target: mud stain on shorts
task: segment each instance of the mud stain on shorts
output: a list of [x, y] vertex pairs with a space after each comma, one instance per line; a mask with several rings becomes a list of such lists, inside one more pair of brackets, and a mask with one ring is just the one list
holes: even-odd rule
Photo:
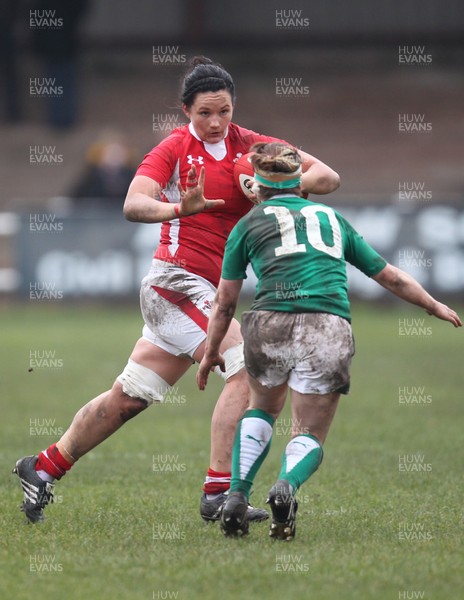
[[[140, 302], [142, 314], [145, 322], [153, 333], [163, 336], [170, 334], [180, 333], [177, 326], [176, 312], [173, 308], [172, 303], [160, 296], [152, 286], [156, 286], [164, 289], [178, 292], [188, 297], [205, 315], [209, 316], [211, 304], [204, 301], [205, 293], [205, 281], [179, 267], [155, 260], [149, 274], [142, 280], [140, 295]], [[214, 293], [215, 289], [210, 283], [206, 282]]]
[[347, 392], [349, 388], [349, 370], [354, 350], [353, 338], [350, 325], [345, 319], [328, 313], [289, 313], [273, 311], [251, 311], [242, 314], [242, 334], [245, 342], [244, 349], [246, 368], [250, 375], [268, 387], [281, 384], [288, 380], [290, 386], [294, 383], [297, 390], [306, 393], [328, 393], [332, 391]]

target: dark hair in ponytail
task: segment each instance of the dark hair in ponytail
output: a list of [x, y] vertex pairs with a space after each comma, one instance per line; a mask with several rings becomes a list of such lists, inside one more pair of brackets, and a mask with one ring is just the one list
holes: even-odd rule
[[206, 92], [213, 92], [222, 90], [226, 90], [230, 93], [232, 100], [232, 104], [235, 104], [235, 86], [231, 76], [220, 64], [214, 63], [209, 58], [202, 56], [195, 56], [189, 62], [189, 68], [183, 79], [181, 93], [181, 102], [189, 108], [194, 102], [197, 93]]

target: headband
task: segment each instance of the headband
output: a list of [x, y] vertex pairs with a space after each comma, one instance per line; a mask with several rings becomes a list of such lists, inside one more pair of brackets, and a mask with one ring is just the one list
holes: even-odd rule
[[263, 177], [256, 172], [255, 171], [254, 177], [255, 181], [262, 185], [266, 187], [280, 189], [285, 189], [292, 188], [300, 186], [301, 182], [301, 178], [299, 176], [294, 178], [283, 181], [273, 181], [269, 179]]

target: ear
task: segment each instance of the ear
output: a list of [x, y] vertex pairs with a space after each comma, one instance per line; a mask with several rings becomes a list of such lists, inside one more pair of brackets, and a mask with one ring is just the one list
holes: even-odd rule
[[184, 105], [183, 103], [182, 107], [183, 113], [184, 113], [186, 117], [190, 119], [190, 110], [185, 103]]

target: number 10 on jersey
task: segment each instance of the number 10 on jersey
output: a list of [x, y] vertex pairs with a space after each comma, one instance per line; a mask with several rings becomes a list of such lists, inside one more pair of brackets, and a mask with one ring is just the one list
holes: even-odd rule
[[[305, 219], [307, 240], [312, 247], [319, 251], [324, 252], [335, 258], [342, 258], [342, 236], [340, 226], [334, 212], [331, 208], [323, 206], [314, 206], [308, 205], [299, 210]], [[307, 251], [306, 245], [302, 243], [297, 243], [295, 219], [290, 211], [287, 207], [277, 206], [268, 206], [263, 209], [265, 214], [274, 214], [278, 223], [281, 236], [281, 245], [275, 248], [275, 256], [280, 256]], [[329, 246], [322, 239], [321, 221], [318, 215], [321, 213], [327, 215], [328, 222], [330, 226], [333, 240], [333, 245]]]

